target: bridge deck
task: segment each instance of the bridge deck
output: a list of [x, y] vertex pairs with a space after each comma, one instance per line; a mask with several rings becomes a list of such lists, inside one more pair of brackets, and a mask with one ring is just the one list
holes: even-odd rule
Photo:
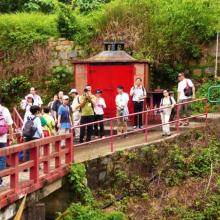
[[[109, 140], [104, 140], [96, 143], [86, 144], [81, 146], [75, 147], [74, 152], [74, 158], [76, 163], [90, 160], [107, 155], [111, 154], [112, 153], [110, 147]], [[139, 132], [137, 133], [131, 134], [130, 133], [129, 138], [119, 137], [115, 138], [114, 141], [114, 150], [117, 151], [128, 149], [135, 146], [142, 145], [146, 144], [144, 134], [143, 132]], [[155, 129], [157, 130], [149, 131], [148, 140], [147, 144], [150, 144], [156, 141], [172, 138], [177, 135], [177, 134], [173, 132], [173, 135], [169, 137], [162, 137], [161, 134], [161, 130], [159, 129]], [[23, 184], [30, 179], [30, 174], [29, 171], [24, 172], [20, 172], [19, 179], [20, 184]], [[5, 185], [0, 189], [0, 193], [9, 189], [9, 183], [10, 181], [9, 176], [3, 178]], [[192, 124], [191, 122], [189, 127], [181, 127], [181, 130], [184, 130], [190, 128], [200, 127], [205, 123], [197, 122], [193, 122]], [[50, 170], [54, 170], [55, 168], [55, 161], [51, 161], [50, 166]], [[41, 176], [42, 174], [43, 176], [43, 169], [41, 165], [39, 172]], [[175, 130], [174, 126], [171, 126], [172, 131], [174, 128]], [[62, 161], [64, 161], [64, 157], [63, 155]], [[51, 151], [53, 151], [52, 148], [51, 146]]]

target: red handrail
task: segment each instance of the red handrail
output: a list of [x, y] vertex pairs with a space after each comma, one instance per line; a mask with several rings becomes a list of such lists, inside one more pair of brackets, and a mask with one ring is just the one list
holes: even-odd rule
[[[73, 161], [73, 144], [72, 133], [64, 135], [47, 137], [47, 138], [37, 140], [19, 144], [12, 146], [0, 149], [0, 156], [10, 156], [10, 167], [0, 171], [0, 177], [10, 176], [10, 185], [8, 189], [0, 193], [0, 209], [5, 206], [19, 199], [21, 195], [27, 194], [35, 191], [43, 187], [47, 183], [51, 182], [62, 177], [67, 173], [68, 167]], [[19, 164], [19, 152], [30, 150], [30, 160]], [[24, 182], [19, 181], [19, 173], [26, 169], [29, 169], [30, 175], [29, 179]], [[65, 141], [66, 145], [64, 149], [61, 146], [61, 141]], [[39, 172], [40, 164], [43, 164], [43, 169], [42, 173]], [[52, 162], [55, 158], [55, 162], [53, 165]]]
[[[142, 112], [129, 114], [127, 117], [132, 117], [136, 115], [141, 115], [139, 114], [145, 115], [145, 125], [142, 129], [134, 130], [122, 134], [118, 134], [114, 135], [113, 128], [113, 121], [116, 120], [124, 118], [126, 116], [119, 116], [112, 118], [105, 119], [103, 120], [85, 124], [76, 126], [71, 130], [74, 131], [74, 128], [78, 128], [85, 127], [89, 125], [92, 125], [97, 124], [101, 122], [110, 122], [110, 136], [100, 139], [91, 140], [91, 141], [83, 143], [79, 143], [74, 145], [76, 147], [81, 146], [86, 144], [95, 143], [101, 141], [110, 139], [110, 151], [113, 152], [114, 146], [114, 139], [115, 137], [119, 137], [125, 135], [136, 133], [143, 131], [145, 132], [145, 142], [147, 142], [148, 138], [148, 130], [154, 128], [160, 127], [163, 125], [176, 123], [176, 130], [178, 134], [180, 132], [179, 125], [181, 121], [185, 121], [186, 119], [190, 119], [198, 117], [205, 116], [206, 121], [207, 123], [208, 109], [208, 102], [206, 98], [201, 98], [203, 99], [197, 99], [185, 102], [186, 103], [177, 103], [175, 106], [176, 110], [177, 108], [176, 115], [176, 120], [170, 121], [168, 122], [170, 123], [163, 123], [165, 124], [159, 123], [153, 126], [149, 126], [149, 114], [160, 111], [161, 110], [170, 108], [169, 106], [165, 106], [148, 110]], [[204, 113], [196, 115], [189, 117], [180, 118], [180, 107], [183, 105], [195, 103], [197, 102], [204, 102], [205, 106]]]
[[14, 122], [15, 128], [17, 129], [21, 129], [23, 125], [23, 120], [20, 115], [19, 112], [18, 112], [16, 107], [13, 107], [12, 117]]
[[[115, 138], [125, 134], [133, 134], [141, 131], [144, 132], [146, 143], [148, 141], [149, 133], [149, 129], [160, 127], [164, 124], [160, 123], [152, 125], [148, 125], [149, 119], [149, 114], [159, 110], [165, 109], [170, 107], [163, 107], [144, 111], [140, 113], [134, 113], [127, 116], [128, 117], [133, 117], [134, 115], [143, 114], [145, 117], [145, 126], [141, 129], [129, 131], [123, 134], [114, 134], [113, 122], [124, 117], [121, 116], [103, 120], [101, 122], [110, 122], [110, 134], [107, 138], [93, 140], [89, 142], [73, 145], [73, 135], [72, 133], [64, 135], [54, 136], [49, 137], [29, 142], [19, 144], [0, 149], [0, 156], [5, 156], [10, 159], [9, 167], [0, 171], [0, 176], [3, 177], [9, 176], [10, 180], [10, 188], [0, 193], [0, 208], [10, 204], [18, 199], [23, 195], [33, 192], [43, 187], [46, 183], [54, 181], [60, 178], [66, 174], [69, 166], [74, 160], [74, 147], [106, 140], [109, 140], [110, 148], [110, 152], [114, 152], [114, 140]], [[175, 123], [177, 132], [179, 132], [179, 123], [183, 120], [204, 116], [207, 123], [208, 109], [208, 104], [207, 99], [198, 99], [184, 103], [180, 103], [176, 105], [177, 111], [177, 115], [176, 119], [166, 124], [170, 124]], [[180, 118], [180, 106], [187, 104], [194, 103], [197, 102], [205, 102], [204, 113], [199, 114], [184, 118]], [[30, 150], [30, 160], [19, 164], [19, 152]], [[30, 178], [24, 182], [21, 182], [19, 178], [19, 173], [26, 169], [30, 169]], [[77, 126], [71, 129], [81, 127], [85, 127], [89, 125], [93, 125], [99, 122], [95, 122]], [[66, 145], [64, 149], [61, 146], [61, 141], [65, 141]], [[39, 172], [40, 164], [43, 164], [43, 168], [42, 172]], [[51, 163], [55, 160], [54, 164]]]

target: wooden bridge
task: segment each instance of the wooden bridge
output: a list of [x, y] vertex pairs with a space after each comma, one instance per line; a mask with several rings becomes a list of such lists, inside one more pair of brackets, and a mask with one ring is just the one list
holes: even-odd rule
[[[149, 119], [150, 115], [154, 115], [159, 109], [152, 109], [138, 113], [144, 116], [145, 126], [141, 129], [129, 129], [127, 133], [128, 138], [123, 137], [124, 134], [119, 134], [115, 133], [117, 122], [122, 117], [118, 117], [102, 120], [108, 127], [107, 136], [103, 139], [93, 139], [89, 142], [81, 144], [75, 143], [73, 133], [63, 135], [53, 136], [25, 143], [20, 143], [15, 145], [0, 149], [0, 156], [7, 156], [7, 168], [0, 171], [0, 175], [3, 179], [5, 186], [0, 188], [0, 209], [4, 209], [23, 197], [43, 188], [66, 175], [71, 164], [77, 162], [81, 162], [93, 159], [102, 156], [108, 155], [120, 150], [127, 149], [136, 146], [151, 143], [162, 139], [161, 128], [162, 124], [160, 122], [154, 123], [149, 123]], [[196, 103], [203, 103], [204, 109], [203, 113], [193, 115], [188, 119], [191, 119], [190, 127], [198, 127], [208, 123], [208, 103], [207, 99], [198, 99], [190, 102], [191, 104]], [[170, 122], [173, 136], [166, 138], [171, 138], [176, 135], [180, 134], [185, 127], [180, 126], [180, 122], [187, 118], [180, 118], [179, 110], [181, 104], [176, 104], [176, 118]], [[30, 150], [30, 160], [25, 162], [19, 162], [19, 156], [20, 152]], [[20, 117], [15, 108], [13, 115], [15, 126], [17, 130], [21, 127], [22, 122]], [[131, 114], [128, 116], [130, 120], [137, 114]], [[61, 141], [65, 141], [65, 147], [61, 148]], [[15, 138], [20, 139], [20, 133], [17, 133]], [[77, 127], [87, 126], [88, 124], [79, 126]], [[162, 109], [168, 107], [162, 107]], [[96, 122], [89, 124], [95, 124]]]

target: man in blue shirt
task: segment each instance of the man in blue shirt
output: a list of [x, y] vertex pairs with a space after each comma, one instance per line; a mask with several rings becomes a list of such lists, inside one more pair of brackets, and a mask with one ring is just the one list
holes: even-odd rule
[[[64, 95], [62, 101], [63, 99], [63, 102], [61, 106], [59, 107], [58, 112], [58, 123], [57, 125], [59, 129], [58, 133], [59, 135], [64, 134], [65, 134], [69, 133], [72, 125], [70, 113], [70, 109], [68, 105], [69, 103], [69, 97], [66, 95]], [[65, 141], [62, 141], [61, 144], [62, 147], [65, 147]]]

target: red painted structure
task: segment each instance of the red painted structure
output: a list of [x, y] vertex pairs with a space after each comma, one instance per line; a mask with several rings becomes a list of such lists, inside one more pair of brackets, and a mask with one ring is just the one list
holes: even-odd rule
[[[105, 43], [106, 50], [86, 60], [77, 60], [73, 61], [74, 69], [74, 74], [75, 78], [74, 82], [75, 86], [80, 93], [82, 93], [84, 88], [87, 84], [91, 85], [93, 92], [97, 89], [101, 89], [107, 105], [107, 108], [105, 112], [105, 117], [114, 117], [116, 114], [116, 107], [115, 103], [116, 91], [117, 86], [120, 85], [124, 86], [125, 92], [129, 93], [131, 88], [134, 84], [135, 78], [139, 77], [142, 78], [145, 89], [149, 89], [149, 66], [147, 61], [140, 61], [135, 59], [125, 52], [125, 51], [117, 49], [123, 49], [123, 43]], [[129, 107], [129, 112], [134, 112], [130, 100]], [[112, 50], [107, 50], [110, 48]]]
[[[10, 177], [10, 187], [2, 191], [0, 188], [0, 209], [12, 203], [21, 198], [26, 194], [29, 194], [62, 177], [67, 174], [69, 165], [74, 162], [74, 151], [75, 147], [79, 147], [89, 143], [77, 144], [73, 144], [73, 134], [72, 133], [64, 135], [53, 136], [25, 143], [15, 145], [0, 149], [0, 156], [5, 156], [10, 159], [9, 167], [0, 171], [0, 177]], [[149, 130], [152, 129], [161, 127], [162, 123], [157, 123], [153, 125], [149, 125], [149, 116], [151, 113], [168, 107], [160, 108], [144, 111], [140, 113], [131, 114], [127, 117], [131, 118], [137, 114], [142, 114], [145, 118], [145, 125], [143, 129], [128, 131], [126, 134], [130, 135], [142, 132], [145, 137], [145, 142], [148, 142]], [[107, 119], [102, 122], [110, 124], [110, 129], [109, 136], [103, 139], [96, 139], [89, 142], [91, 143], [102, 142], [108, 140], [109, 142], [109, 149], [106, 149], [106, 152], [114, 152], [114, 139], [125, 134], [114, 134], [114, 123], [122, 117], [116, 117]], [[203, 116], [207, 124], [208, 108], [208, 103], [207, 99], [196, 99], [187, 103], [205, 103], [203, 113], [189, 117], [187, 118], [189, 119], [195, 118]], [[176, 110], [177, 114], [175, 120], [169, 122], [168, 124], [175, 124], [177, 134], [180, 131], [179, 124], [182, 121], [186, 119], [186, 118], [180, 118], [179, 111], [181, 105], [185, 105], [186, 103], [176, 104]], [[19, 152], [26, 150], [30, 150], [30, 160], [19, 164]], [[19, 173], [28, 168], [30, 175], [28, 180], [24, 182], [20, 182]], [[63, 139], [66, 143], [65, 148], [61, 148], [61, 142]], [[42, 172], [40, 172], [40, 165], [44, 166]], [[77, 126], [78, 127], [86, 127], [88, 124]], [[98, 122], [93, 122], [91, 124], [100, 123]], [[51, 166], [52, 161], [54, 161], [53, 166]], [[95, 145], [90, 147], [95, 147]]]

